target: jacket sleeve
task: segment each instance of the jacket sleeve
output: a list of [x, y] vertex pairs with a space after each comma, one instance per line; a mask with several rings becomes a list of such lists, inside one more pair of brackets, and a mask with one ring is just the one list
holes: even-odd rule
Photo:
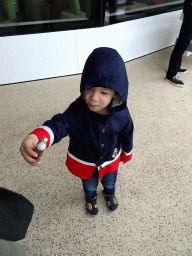
[[121, 158], [120, 161], [126, 162], [130, 161], [132, 157], [133, 139], [133, 133], [134, 127], [131, 117], [128, 122], [126, 124], [121, 132], [120, 131], [119, 137], [122, 148]]
[[32, 132], [29, 134], [34, 134], [38, 137], [39, 141], [43, 139], [43, 137], [47, 138], [48, 140], [46, 144], [46, 148], [47, 148], [52, 145], [59, 142], [62, 138], [66, 137], [70, 132], [72, 126], [70, 118], [71, 114], [73, 115], [73, 111], [71, 107], [69, 105], [69, 108], [62, 114], [60, 113], [53, 116], [51, 120], [47, 120], [42, 126], [36, 129]]

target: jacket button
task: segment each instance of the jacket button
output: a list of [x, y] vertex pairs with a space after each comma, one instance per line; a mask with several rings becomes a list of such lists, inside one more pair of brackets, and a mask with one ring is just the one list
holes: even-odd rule
[[105, 133], [105, 129], [102, 129], [102, 133]]
[[106, 145], [103, 144], [101, 144], [101, 148], [102, 148]]

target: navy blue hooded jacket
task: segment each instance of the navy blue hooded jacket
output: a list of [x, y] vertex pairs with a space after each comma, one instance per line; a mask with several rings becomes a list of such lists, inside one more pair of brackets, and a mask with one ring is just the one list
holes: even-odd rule
[[[71, 173], [82, 179], [90, 179], [97, 167], [99, 172], [99, 178], [101, 181], [105, 174], [115, 172], [119, 165], [119, 161], [127, 162], [132, 158], [133, 136], [133, 123], [127, 107], [128, 85], [128, 79], [124, 62], [122, 58], [116, 50], [111, 48], [101, 47], [94, 50], [89, 56], [85, 64], [82, 75], [80, 87], [81, 96], [72, 103], [70, 105], [64, 113], [55, 115], [51, 120], [46, 121], [43, 125], [32, 132], [32, 134], [36, 134], [40, 141], [44, 137], [48, 138], [47, 147], [59, 142], [63, 138], [69, 135], [70, 141], [67, 156], [66, 165]], [[94, 87], [103, 87], [115, 90], [119, 94], [117, 98], [112, 100], [110, 113], [104, 115], [91, 111], [83, 98], [82, 93], [86, 90]]]

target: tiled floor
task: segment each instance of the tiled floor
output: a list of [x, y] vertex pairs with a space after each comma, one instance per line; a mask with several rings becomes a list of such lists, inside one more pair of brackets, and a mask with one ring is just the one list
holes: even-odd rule
[[99, 214], [95, 218], [85, 214], [85, 204], [81, 180], [69, 173], [65, 165], [66, 156], [68, 145], [68, 137], [64, 138], [61, 142], [45, 151], [41, 167], [32, 167], [25, 162], [19, 152], [20, 145], [25, 136], [55, 114], [63, 111], [79, 96], [79, 92], [81, 75], [2, 86], [0, 88], [0, 99], [1, 113], [0, 118], [1, 160], [0, 186], [22, 194], [34, 204], [35, 208], [33, 218], [28, 230], [26, 238], [18, 242], [25, 248], [28, 256], [81, 255], [91, 256], [96, 255], [144, 256], [175, 255], [181, 256], [192, 255], [192, 133], [192, 82], [191, 78], [192, 68], [191, 56], [183, 58], [182, 66], [188, 69], [189, 73], [179, 75], [185, 84], [185, 88], [178, 88], [164, 81], [165, 74], [168, 66], [169, 58], [173, 48], [171, 47], [147, 56], [126, 63], [129, 82], [128, 106], [135, 126], [134, 137], [133, 159], [126, 165], [120, 164], [116, 192], [119, 203], [119, 208], [115, 213], [111, 213], [107, 210], [102, 193], [102, 184], [98, 188], [98, 198]]

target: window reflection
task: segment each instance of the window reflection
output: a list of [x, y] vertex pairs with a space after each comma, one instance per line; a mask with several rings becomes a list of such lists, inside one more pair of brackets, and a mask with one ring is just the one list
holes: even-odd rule
[[88, 19], [90, 16], [90, 9], [91, 7], [90, 0], [0, 0], [0, 26], [18, 25], [24, 25], [38, 22], [41, 23], [44, 21], [50, 22], [70, 20]]
[[[0, 0], [0, 27], [4, 28], [5, 27], [11, 28], [12, 27], [16, 30], [23, 25], [38, 25], [54, 27], [54, 23], [61, 24], [70, 21], [88, 20], [91, 16], [96, 15], [91, 13], [91, 3], [99, 1], [100, 0]], [[183, 3], [185, 0], [101, 0], [102, 4], [104, 8], [105, 15], [102, 16], [102, 25], [104, 20], [105, 25], [112, 24], [117, 22], [121, 22], [121, 19], [127, 20], [137, 18], [145, 17], [147, 12], [152, 9], [152, 15], [157, 14], [159, 7], [168, 6], [172, 6]], [[99, 12], [98, 9], [94, 11]], [[124, 17], [122, 18], [122, 14]]]
[[172, 6], [175, 4], [179, 4], [184, 2], [184, 0], [138, 0], [105, 0], [104, 7], [105, 5], [105, 10], [108, 17], [109, 15], [109, 20], [108, 20], [111, 24], [117, 21], [117, 16], [123, 14], [128, 15], [137, 11], [143, 11], [160, 7], [167, 6]]

